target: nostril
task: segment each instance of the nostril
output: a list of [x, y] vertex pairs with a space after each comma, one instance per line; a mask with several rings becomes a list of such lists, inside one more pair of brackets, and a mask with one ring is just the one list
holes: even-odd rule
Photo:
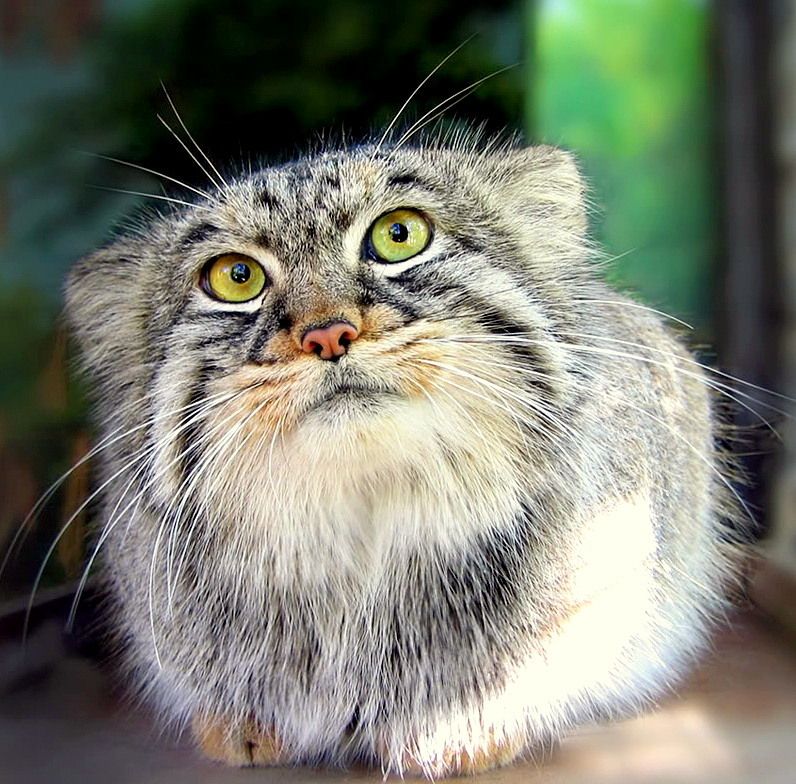
[[347, 350], [351, 343], [351, 342], [358, 337], [358, 333], [352, 328], [351, 328], [346, 325], [348, 328], [341, 332], [338, 338], [338, 343]]

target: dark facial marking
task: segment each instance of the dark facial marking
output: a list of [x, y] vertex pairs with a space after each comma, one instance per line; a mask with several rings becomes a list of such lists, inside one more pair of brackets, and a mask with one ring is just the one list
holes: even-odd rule
[[272, 210], [278, 209], [280, 205], [279, 201], [267, 188], [263, 187], [257, 194], [257, 198], [261, 205]]
[[193, 313], [190, 317], [186, 317], [186, 321], [190, 322], [217, 323], [228, 324], [233, 322], [241, 328], [249, 327], [257, 320], [257, 311], [253, 312], [230, 309], [231, 310], [217, 310]]
[[281, 299], [274, 302], [266, 318], [258, 326], [257, 330], [251, 339], [246, 356], [248, 362], [259, 364], [264, 364], [262, 353], [266, 345], [277, 332], [290, 329], [292, 321], [286, 310], [285, 304]]
[[353, 216], [348, 212], [341, 209], [336, 211], [335, 211], [331, 218], [334, 222], [340, 231], [345, 231], [350, 227], [353, 222]]
[[190, 249], [191, 246], [206, 241], [218, 233], [220, 229], [212, 224], [204, 222], [189, 230], [179, 241], [179, 247], [184, 250]]
[[415, 174], [410, 172], [406, 172], [390, 176], [387, 181], [387, 187], [412, 186], [431, 191], [435, 191], [435, 187]]
[[198, 369], [195, 377], [191, 385], [186, 403], [187, 407], [181, 412], [180, 421], [180, 435], [177, 442], [181, 478], [181, 482], [187, 482], [198, 464], [203, 448], [201, 441], [203, 430], [203, 418], [196, 416], [202, 402], [206, 396], [207, 386], [213, 374], [214, 363], [206, 360]]
[[485, 247], [475, 240], [474, 236], [467, 234], [456, 234], [455, 238], [458, 244], [465, 250], [473, 254], [481, 254], [485, 252]]
[[414, 303], [406, 296], [406, 292], [401, 287], [396, 285], [389, 279], [377, 279], [363, 272], [359, 275], [358, 284], [359, 293], [358, 304], [365, 306], [372, 306], [378, 303], [392, 308], [401, 314], [404, 319], [404, 325], [418, 319], [420, 314]]

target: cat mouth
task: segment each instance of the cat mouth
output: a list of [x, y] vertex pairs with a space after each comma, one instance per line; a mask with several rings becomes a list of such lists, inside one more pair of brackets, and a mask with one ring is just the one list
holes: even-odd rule
[[307, 414], [314, 411], [329, 412], [362, 411], [374, 410], [391, 401], [397, 400], [400, 396], [398, 391], [387, 388], [382, 385], [372, 384], [349, 380], [340, 382], [325, 388], [316, 400], [308, 407]]
[[342, 384], [324, 394], [313, 404], [312, 408], [321, 408], [334, 405], [351, 405], [375, 403], [383, 399], [396, 398], [398, 393], [388, 390], [349, 384]]

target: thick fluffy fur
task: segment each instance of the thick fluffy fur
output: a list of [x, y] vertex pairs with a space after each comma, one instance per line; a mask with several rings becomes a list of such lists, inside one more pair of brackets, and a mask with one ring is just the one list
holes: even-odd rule
[[[364, 147], [327, 153], [245, 176], [79, 262], [68, 281], [68, 310], [94, 385], [104, 438], [102, 569], [117, 608], [113, 617], [137, 680], [168, 715], [192, 722], [207, 753], [234, 762], [371, 761], [394, 773], [419, 772], [432, 776], [481, 770], [531, 751], [573, 724], [635, 710], [678, 680], [720, 605], [724, 563], [718, 534], [725, 483], [714, 451], [709, 398], [700, 371], [656, 316], [605, 287], [589, 259], [581, 180], [569, 155], [552, 148], [460, 144], [397, 149]], [[368, 228], [378, 216], [399, 206], [420, 209], [433, 224], [433, 241], [419, 256], [392, 266], [371, 261], [363, 251]], [[259, 259], [272, 281], [261, 299], [239, 305], [216, 302], [198, 284], [207, 259], [229, 251]], [[361, 332], [339, 363], [300, 351], [303, 331], [332, 317], [347, 320]], [[273, 754], [252, 754], [258, 732]]]

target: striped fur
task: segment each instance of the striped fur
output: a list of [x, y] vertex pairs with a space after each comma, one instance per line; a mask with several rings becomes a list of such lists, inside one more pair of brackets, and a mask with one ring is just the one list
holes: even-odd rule
[[[242, 177], [191, 208], [183, 207], [79, 262], [68, 281], [68, 310], [92, 382], [102, 435], [126, 434], [105, 449], [103, 513], [98, 535], [105, 579], [115, 608], [112, 618], [135, 683], [174, 721], [192, 723], [206, 752], [229, 762], [371, 762], [390, 772], [438, 776], [486, 769], [537, 749], [574, 724], [637, 710], [678, 680], [705, 639], [706, 626], [721, 608], [726, 564], [719, 537], [726, 493], [705, 383], [686, 353], [655, 316], [610, 290], [598, 277], [587, 240], [583, 188], [571, 156], [553, 148], [460, 142], [448, 145], [333, 151]], [[365, 257], [364, 238], [375, 218], [397, 207], [415, 207], [429, 216], [435, 236], [419, 257], [383, 266]], [[262, 297], [243, 305], [214, 302], [197, 283], [206, 260], [229, 251], [260, 260], [272, 281]], [[328, 318], [348, 319], [361, 333], [340, 362], [326, 362], [299, 350], [302, 332]]]

